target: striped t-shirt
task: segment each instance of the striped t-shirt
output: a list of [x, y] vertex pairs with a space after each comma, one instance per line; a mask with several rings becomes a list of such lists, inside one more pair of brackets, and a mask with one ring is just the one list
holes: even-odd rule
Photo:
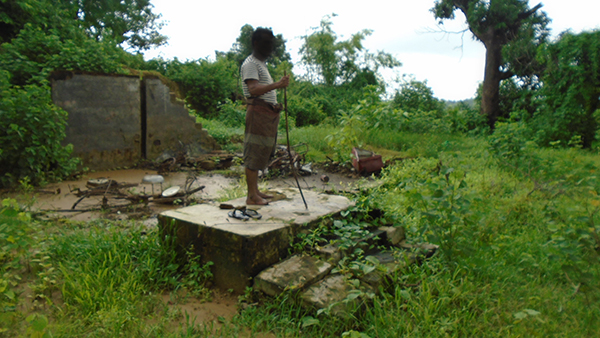
[[[248, 98], [251, 97], [248, 87], [245, 81], [251, 79], [259, 80], [258, 81], [260, 85], [267, 85], [273, 83], [273, 81], [265, 62], [258, 59], [251, 55], [246, 58], [241, 67], [242, 87], [244, 96]], [[276, 90], [272, 90], [258, 97], [268, 102], [273, 104], [277, 104]]]

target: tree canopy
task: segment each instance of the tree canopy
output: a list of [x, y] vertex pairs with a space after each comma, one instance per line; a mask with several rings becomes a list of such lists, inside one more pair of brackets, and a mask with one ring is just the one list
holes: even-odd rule
[[166, 44], [167, 38], [158, 32], [165, 24], [159, 21], [161, 15], [153, 13], [150, 0], [68, 0], [72, 12], [89, 35], [98, 41], [110, 39], [117, 44], [135, 51], [141, 51]]
[[0, 4], [0, 42], [7, 42], [16, 37], [21, 30], [28, 24], [40, 25], [46, 30], [62, 30], [66, 27], [75, 25], [84, 30], [86, 34], [98, 41], [109, 42], [136, 52], [145, 50], [165, 44], [168, 38], [158, 32], [165, 24], [159, 20], [161, 16], [152, 12], [153, 5], [147, 0], [105, 0], [101, 1], [89, 0], [48, 1], [44, 0], [2, 0]]
[[524, 73], [536, 56], [525, 53], [535, 51], [535, 47], [530, 46], [541, 43], [547, 34], [546, 26], [549, 21], [544, 13], [539, 11], [543, 4], [529, 8], [527, 0], [436, 0], [432, 11], [435, 17], [441, 20], [454, 19], [457, 10], [465, 16], [469, 29], [475, 39], [483, 43], [486, 49], [486, 58], [481, 103], [481, 113], [487, 117], [489, 126], [493, 128], [499, 114], [499, 96], [500, 82], [515, 75], [516, 71]]
[[368, 73], [376, 74], [379, 68], [392, 68], [401, 66], [400, 62], [391, 55], [381, 51], [376, 54], [365, 51], [362, 43], [364, 39], [372, 34], [371, 30], [365, 29], [353, 34], [348, 40], [338, 41], [337, 34], [333, 31], [331, 18], [334, 14], [321, 20], [319, 27], [313, 28], [313, 33], [303, 37], [304, 42], [300, 50], [302, 64], [307, 68], [309, 80], [315, 83], [322, 83], [328, 86], [337, 85], [350, 82], [358, 76]]

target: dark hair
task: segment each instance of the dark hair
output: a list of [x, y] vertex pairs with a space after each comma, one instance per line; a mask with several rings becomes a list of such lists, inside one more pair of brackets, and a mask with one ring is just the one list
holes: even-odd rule
[[259, 27], [253, 32], [252, 37], [252, 44], [253, 46], [255, 42], [258, 42], [263, 41], [267, 39], [273, 39], [274, 37], [273, 33], [270, 29]]

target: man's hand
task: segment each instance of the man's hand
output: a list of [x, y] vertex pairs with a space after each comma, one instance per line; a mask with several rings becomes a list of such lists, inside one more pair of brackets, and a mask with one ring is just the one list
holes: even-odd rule
[[289, 80], [290, 76], [288, 75], [284, 76], [277, 82], [277, 87], [278, 89], [285, 88], [289, 85]]

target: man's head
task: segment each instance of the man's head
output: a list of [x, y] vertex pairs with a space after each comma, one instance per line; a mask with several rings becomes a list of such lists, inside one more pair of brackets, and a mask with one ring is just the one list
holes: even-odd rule
[[273, 51], [275, 39], [273, 34], [271, 30], [269, 29], [258, 27], [252, 35], [253, 54], [258, 57], [264, 60], [270, 56]]

